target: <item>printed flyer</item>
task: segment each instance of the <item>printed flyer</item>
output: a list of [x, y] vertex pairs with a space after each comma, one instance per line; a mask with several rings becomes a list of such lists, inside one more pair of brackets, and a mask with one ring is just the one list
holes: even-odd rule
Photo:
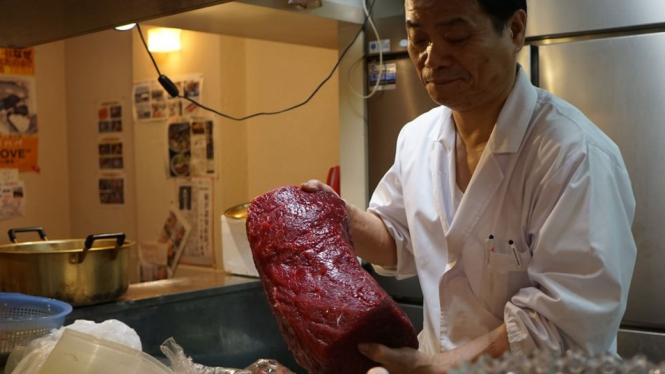
[[169, 277], [172, 277], [178, 265], [186, 243], [191, 230], [191, 226], [176, 209], [171, 208], [157, 240], [160, 243], [167, 244], [167, 264]]
[[180, 263], [189, 265], [208, 266], [214, 266], [215, 262], [214, 253], [214, 246], [212, 225], [213, 221], [213, 179], [209, 177], [195, 177], [190, 180], [182, 178], [176, 180], [176, 191], [178, 198], [178, 210], [181, 215], [191, 226], [191, 233], [185, 245], [183, 253], [180, 259]]
[[[142, 122], [160, 120], [164, 120], [171, 117], [197, 115], [199, 107], [187, 100], [180, 97], [172, 98], [163, 88], [157, 80], [145, 81], [134, 83], [134, 116], [137, 121]], [[181, 96], [188, 97], [195, 101], [200, 103], [202, 99], [202, 89], [203, 79], [201, 74], [173, 79], [173, 83], [178, 87]]]
[[99, 179], [99, 193], [100, 203], [104, 205], [125, 205], [125, 180], [124, 175], [112, 173], [106, 174], [102, 173]]
[[140, 274], [140, 282], [146, 282], [167, 279], [169, 278], [168, 258], [169, 248], [169, 244], [165, 243], [154, 242], [148, 243], [143, 242], [138, 244], [139, 250]]
[[25, 194], [24, 183], [18, 179], [18, 169], [2, 169], [0, 172], [0, 220], [3, 220], [20, 217], [24, 217], [25, 207]]
[[209, 176], [215, 174], [214, 144], [213, 121], [208, 119], [178, 120], [176, 117], [173, 123], [169, 124], [167, 132], [168, 148], [168, 175], [173, 178], [178, 178], [196, 176]]
[[22, 172], [34, 171], [39, 173], [38, 158], [38, 123], [34, 68], [34, 52], [31, 48], [23, 49], [10, 49], [0, 48], [0, 168], [15, 168]]

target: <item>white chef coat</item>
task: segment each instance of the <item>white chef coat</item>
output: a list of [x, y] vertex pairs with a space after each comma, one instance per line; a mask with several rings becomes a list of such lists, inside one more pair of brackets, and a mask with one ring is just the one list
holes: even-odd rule
[[[401, 279], [418, 275], [424, 296], [424, 329], [419, 336], [422, 351], [432, 354], [453, 349], [506, 323], [511, 351], [527, 353], [537, 348], [561, 352], [577, 346], [592, 354], [604, 351], [616, 351], [616, 336], [625, 307], [636, 256], [636, 247], [631, 231], [635, 203], [627, 171], [617, 146], [576, 108], [559, 98], [532, 85], [520, 67], [515, 85], [503, 108], [467, 189], [457, 205], [454, 198], [461, 193], [456, 185], [455, 158], [456, 131], [451, 109], [444, 107], [435, 108], [405, 126], [398, 137], [395, 162], [375, 190], [368, 210], [380, 215], [397, 245], [397, 268], [387, 271]], [[489, 235], [494, 235], [495, 249], [491, 252], [485, 247]], [[508, 240], [513, 240], [517, 254], [511, 252]]]

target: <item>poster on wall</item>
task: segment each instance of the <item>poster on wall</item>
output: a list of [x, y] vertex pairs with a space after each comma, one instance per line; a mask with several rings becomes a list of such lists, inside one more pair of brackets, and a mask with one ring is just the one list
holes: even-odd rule
[[98, 133], [101, 135], [116, 135], [123, 132], [123, 123], [122, 119], [123, 109], [122, 101], [108, 101], [106, 102], [102, 102], [98, 105], [97, 112], [97, 123]]
[[191, 226], [184, 218], [177, 209], [171, 208], [158, 237], [157, 242], [167, 245], [167, 264], [169, 277], [172, 277], [176, 270], [191, 230]]
[[22, 49], [12, 49], [0, 48], [0, 168], [15, 168], [22, 172], [34, 171], [39, 173], [38, 158], [38, 127], [36, 93], [34, 71], [34, 52], [32, 48]]
[[99, 169], [103, 171], [114, 170], [120, 170], [124, 169], [123, 142], [121, 138], [102, 138], [99, 142], [98, 147], [99, 165]]
[[25, 190], [23, 182], [19, 181], [18, 174], [18, 169], [2, 169], [0, 172], [0, 220], [4, 220], [14, 218], [23, 217], [25, 209]]
[[176, 205], [180, 214], [191, 226], [191, 231], [184, 248], [180, 261], [182, 264], [202, 266], [215, 266], [213, 231], [211, 227], [213, 223], [213, 179], [209, 177], [194, 177], [190, 179], [176, 179], [176, 194], [178, 201]]
[[167, 132], [168, 142], [168, 157], [169, 177], [189, 177], [191, 174], [190, 168], [191, 156], [191, 131], [189, 122], [178, 122], [169, 124]]
[[209, 119], [193, 119], [191, 127], [191, 174], [195, 176], [213, 175], [215, 170], [214, 159], [214, 144], [213, 121]]
[[140, 273], [139, 277], [141, 282], [146, 282], [167, 279], [169, 278], [168, 255], [169, 246], [167, 243], [151, 242], [143, 242], [138, 244], [139, 252]]
[[173, 178], [179, 178], [197, 176], [209, 176], [214, 175], [215, 169], [213, 124], [212, 120], [206, 119], [194, 119], [192, 120], [176, 120], [168, 126], [167, 130], [168, 152], [168, 175]]
[[[142, 122], [160, 120], [164, 120], [171, 117], [196, 115], [199, 110], [198, 106], [185, 99], [179, 97], [175, 98], [171, 97], [155, 79], [148, 81], [143, 81], [134, 83], [133, 93], [134, 101], [134, 112], [135, 120]], [[179, 90], [181, 96], [185, 96], [200, 103], [202, 99], [202, 90], [203, 78], [201, 74], [181, 77], [172, 80]]]
[[108, 174], [101, 173], [98, 183], [100, 203], [103, 205], [125, 205], [125, 179], [123, 174], [113, 173], [106, 173]]

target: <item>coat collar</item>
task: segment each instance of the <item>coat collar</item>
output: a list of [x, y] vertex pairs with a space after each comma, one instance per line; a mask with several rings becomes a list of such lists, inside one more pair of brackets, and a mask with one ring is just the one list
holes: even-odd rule
[[500, 113], [493, 133], [488, 143], [489, 149], [492, 153], [516, 153], [519, 149], [534, 112], [538, 97], [536, 90], [523, 70], [521, 66], [519, 66], [516, 82]]

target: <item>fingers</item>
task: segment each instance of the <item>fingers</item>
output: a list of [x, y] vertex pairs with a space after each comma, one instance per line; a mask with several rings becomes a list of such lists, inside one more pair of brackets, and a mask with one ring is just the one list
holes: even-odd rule
[[333, 193], [336, 195], [338, 194], [331, 187], [324, 183], [318, 180], [314, 179], [301, 184], [300, 188], [308, 192], [325, 191]]
[[390, 348], [381, 344], [369, 343], [362, 343], [358, 345], [359, 352], [382, 366], [383, 371], [368, 372], [368, 374], [384, 374], [389, 373], [400, 374], [429, 373], [434, 372], [429, 361], [429, 356], [412, 348]]
[[362, 343], [358, 345], [359, 352], [369, 358], [373, 361], [379, 363], [385, 363], [385, 355], [388, 348], [380, 344], [368, 343]]
[[314, 192], [322, 189], [321, 186], [323, 183], [318, 180], [313, 179], [303, 183], [300, 185], [301, 189], [302, 189], [308, 192]]

